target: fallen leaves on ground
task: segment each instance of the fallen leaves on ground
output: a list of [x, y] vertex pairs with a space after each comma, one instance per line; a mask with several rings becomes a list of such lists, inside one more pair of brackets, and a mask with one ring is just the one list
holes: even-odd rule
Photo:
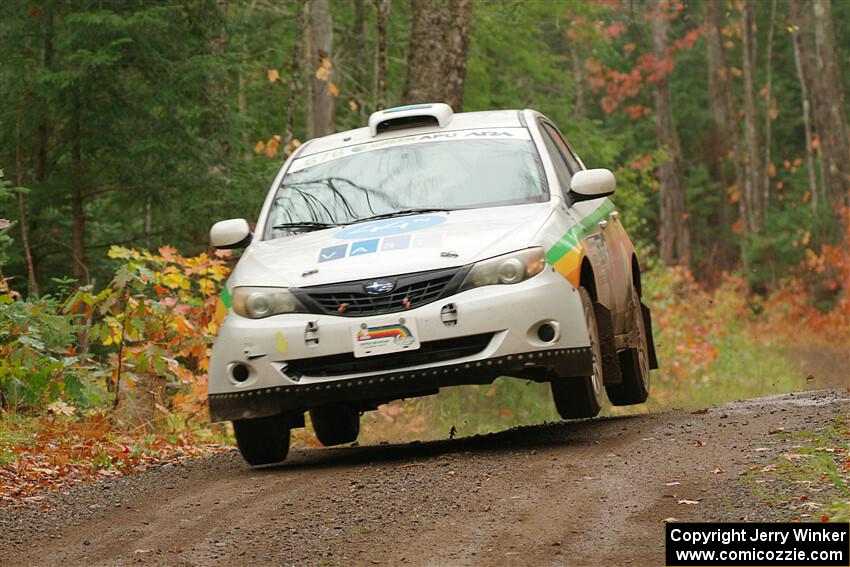
[[43, 501], [46, 492], [99, 479], [140, 473], [155, 465], [201, 455], [229, 450], [226, 445], [204, 442], [195, 434], [189, 431], [174, 435], [148, 434], [142, 431], [114, 431], [108, 418], [100, 416], [81, 420], [43, 418], [34, 423], [4, 423], [4, 429], [11, 433], [17, 427], [28, 438], [21, 444], [0, 442], [0, 507], [22, 505], [27, 502]]

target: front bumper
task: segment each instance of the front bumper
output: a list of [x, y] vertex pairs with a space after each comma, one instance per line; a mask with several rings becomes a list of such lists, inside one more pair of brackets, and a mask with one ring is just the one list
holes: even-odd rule
[[[469, 290], [402, 313], [405, 318], [415, 318], [422, 345], [446, 344], [463, 337], [486, 337], [480, 351], [437, 362], [411, 358], [416, 364], [408, 364], [400, 357], [397, 368], [386, 355], [349, 360], [350, 364], [335, 364], [333, 373], [320, 371], [315, 359], [343, 361], [353, 350], [351, 325], [376, 317], [357, 318], [310, 314], [286, 314], [253, 321], [230, 313], [222, 325], [211, 356], [209, 379], [209, 403], [213, 421], [254, 418], [292, 410], [303, 410], [333, 402], [346, 401], [368, 407], [394, 399], [435, 393], [441, 386], [487, 383], [502, 375], [543, 379], [552, 372], [561, 377], [590, 375], [592, 362], [589, 338], [578, 292], [569, 282], [549, 268], [535, 277], [516, 285], [490, 286]], [[554, 339], [544, 343], [535, 331], [543, 322], [554, 322], [558, 331]], [[240, 382], [232, 377], [233, 364], [241, 364], [251, 369], [248, 378]], [[453, 303], [457, 321], [449, 326], [440, 315], [445, 305]], [[295, 373], [296, 366], [309, 369]]]

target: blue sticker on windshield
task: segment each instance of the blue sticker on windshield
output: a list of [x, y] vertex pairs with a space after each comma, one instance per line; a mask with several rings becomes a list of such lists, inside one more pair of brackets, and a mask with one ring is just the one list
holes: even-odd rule
[[391, 218], [354, 225], [338, 231], [334, 236], [339, 239], [349, 239], [372, 238], [402, 234], [436, 226], [446, 221], [446, 217], [434, 215], [418, 215], [420, 216]]
[[377, 252], [379, 239], [370, 239], [372, 240], [367, 240], [356, 242], [351, 245], [351, 249], [348, 256], [354, 256], [373, 253]]
[[318, 262], [324, 262], [339, 259], [345, 257], [348, 244], [339, 245], [323, 248], [320, 250], [319, 255]]

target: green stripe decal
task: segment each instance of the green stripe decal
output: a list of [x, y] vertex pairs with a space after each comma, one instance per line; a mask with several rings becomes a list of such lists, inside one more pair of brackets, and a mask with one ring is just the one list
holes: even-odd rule
[[224, 305], [229, 309], [232, 307], [232, 299], [229, 291], [226, 285], [223, 288], [219, 298]]
[[548, 250], [546, 255], [548, 264], [552, 265], [569, 252], [577, 247], [582, 239], [592, 232], [600, 221], [614, 210], [614, 205], [610, 200], [606, 199], [603, 203], [589, 215], [577, 223], [572, 227]]

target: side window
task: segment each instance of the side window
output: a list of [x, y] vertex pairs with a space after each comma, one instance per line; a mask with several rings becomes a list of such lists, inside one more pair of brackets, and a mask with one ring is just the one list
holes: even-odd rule
[[553, 163], [562, 193], [569, 202], [568, 196], [572, 175], [572, 171], [568, 166], [559, 147], [560, 136], [546, 123], [540, 121], [541, 130], [547, 151]]
[[562, 157], [566, 162], [571, 171], [574, 172], [581, 170], [582, 168], [571, 147], [566, 142], [558, 131], [549, 124], [544, 124], [544, 127], [550, 132], [552, 137], [557, 145]]

